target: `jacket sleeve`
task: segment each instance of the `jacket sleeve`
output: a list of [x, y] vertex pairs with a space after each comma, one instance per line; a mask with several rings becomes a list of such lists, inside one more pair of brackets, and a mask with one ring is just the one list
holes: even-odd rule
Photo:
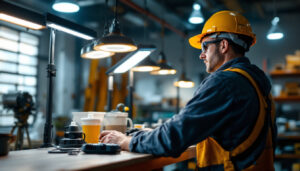
[[146, 132], [140, 132], [134, 135], [133, 136], [129, 146], [130, 151], [144, 153], [148, 153], [160, 156], [169, 156], [178, 157], [186, 148], [203, 140], [214, 133], [214, 132], [222, 127], [226, 120], [230, 119], [230, 115], [226, 115], [230, 110], [233, 98], [228, 87], [230, 80], [226, 79], [212, 77], [205, 82], [198, 90], [195, 95], [187, 104], [184, 109], [182, 109], [180, 113], [174, 116], [163, 124], [152, 131]]

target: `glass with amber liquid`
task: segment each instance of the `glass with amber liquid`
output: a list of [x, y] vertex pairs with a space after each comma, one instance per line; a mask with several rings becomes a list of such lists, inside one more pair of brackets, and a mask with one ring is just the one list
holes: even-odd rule
[[82, 130], [85, 135], [85, 139], [86, 143], [98, 143], [99, 141], [100, 131], [101, 127], [101, 123], [100, 119], [97, 119], [93, 117], [93, 114], [89, 114], [88, 117], [89, 118], [81, 118], [82, 125]]

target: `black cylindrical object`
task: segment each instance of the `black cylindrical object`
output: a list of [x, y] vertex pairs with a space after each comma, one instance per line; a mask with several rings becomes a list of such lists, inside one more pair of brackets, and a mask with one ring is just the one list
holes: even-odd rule
[[79, 129], [78, 125], [74, 124], [76, 123], [74, 121], [70, 126], [66, 127], [64, 135], [64, 138], [61, 139], [59, 143], [59, 146], [62, 148], [70, 148], [74, 147], [72, 148], [77, 147], [77, 148], [83, 146], [81, 145], [85, 143], [85, 136], [83, 132]]
[[10, 134], [1, 134], [0, 132], [0, 156], [4, 156], [8, 154], [9, 150], [9, 139], [11, 138]]
[[50, 36], [50, 41], [49, 58], [47, 71], [48, 77], [47, 96], [46, 115], [46, 120], [44, 128], [44, 134], [43, 143], [42, 147], [49, 147], [53, 146], [52, 143], [52, 127], [53, 129], [52, 120], [52, 110], [53, 102], [52, 104], [53, 98], [54, 76], [55, 78], [56, 74], [54, 53], [55, 41], [55, 30], [53, 29], [51, 29]]

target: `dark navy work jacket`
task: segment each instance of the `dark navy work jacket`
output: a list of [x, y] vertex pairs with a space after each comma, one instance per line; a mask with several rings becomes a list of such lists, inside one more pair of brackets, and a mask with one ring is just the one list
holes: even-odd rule
[[[195, 92], [194, 96], [180, 112], [180, 113], [174, 116], [159, 127], [152, 131], [146, 132], [141, 131], [133, 135], [130, 144], [130, 151], [144, 153], [148, 153], [160, 156], [170, 156], [177, 157], [191, 145], [197, 144], [208, 137], [212, 137], [226, 150], [232, 150], [246, 139], [251, 132], [256, 121], [259, 112], [259, 101], [255, 90], [248, 80], [248, 79], [237, 73], [223, 70], [230, 67], [239, 68], [249, 73], [256, 82], [261, 90], [264, 96], [268, 96], [270, 92], [271, 86], [270, 82], [262, 70], [251, 64], [247, 57], [239, 57], [229, 61], [221, 66], [218, 70], [210, 74], [199, 86]], [[250, 162], [254, 162], [263, 149], [265, 144], [265, 136], [260, 136], [260, 139], [254, 148], [247, 154], [236, 160], [234, 164], [237, 169], [242, 168]]]

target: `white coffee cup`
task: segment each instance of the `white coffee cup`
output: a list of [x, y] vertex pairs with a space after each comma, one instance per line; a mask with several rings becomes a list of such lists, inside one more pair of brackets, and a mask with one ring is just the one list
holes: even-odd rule
[[129, 123], [129, 127], [130, 129], [133, 128], [133, 124], [131, 119], [129, 118], [128, 117], [128, 113], [124, 112], [108, 112], [107, 114], [106, 112], [103, 123], [104, 126], [104, 130], [115, 130], [120, 132], [125, 133], [127, 129], [127, 123]]
[[93, 114], [93, 117], [97, 119], [100, 119], [101, 123], [103, 121], [104, 115], [107, 113], [105, 112], [89, 111], [87, 112], [72, 112], [73, 117], [73, 121], [75, 121], [81, 128], [82, 123], [81, 118], [87, 118], [89, 114]]

